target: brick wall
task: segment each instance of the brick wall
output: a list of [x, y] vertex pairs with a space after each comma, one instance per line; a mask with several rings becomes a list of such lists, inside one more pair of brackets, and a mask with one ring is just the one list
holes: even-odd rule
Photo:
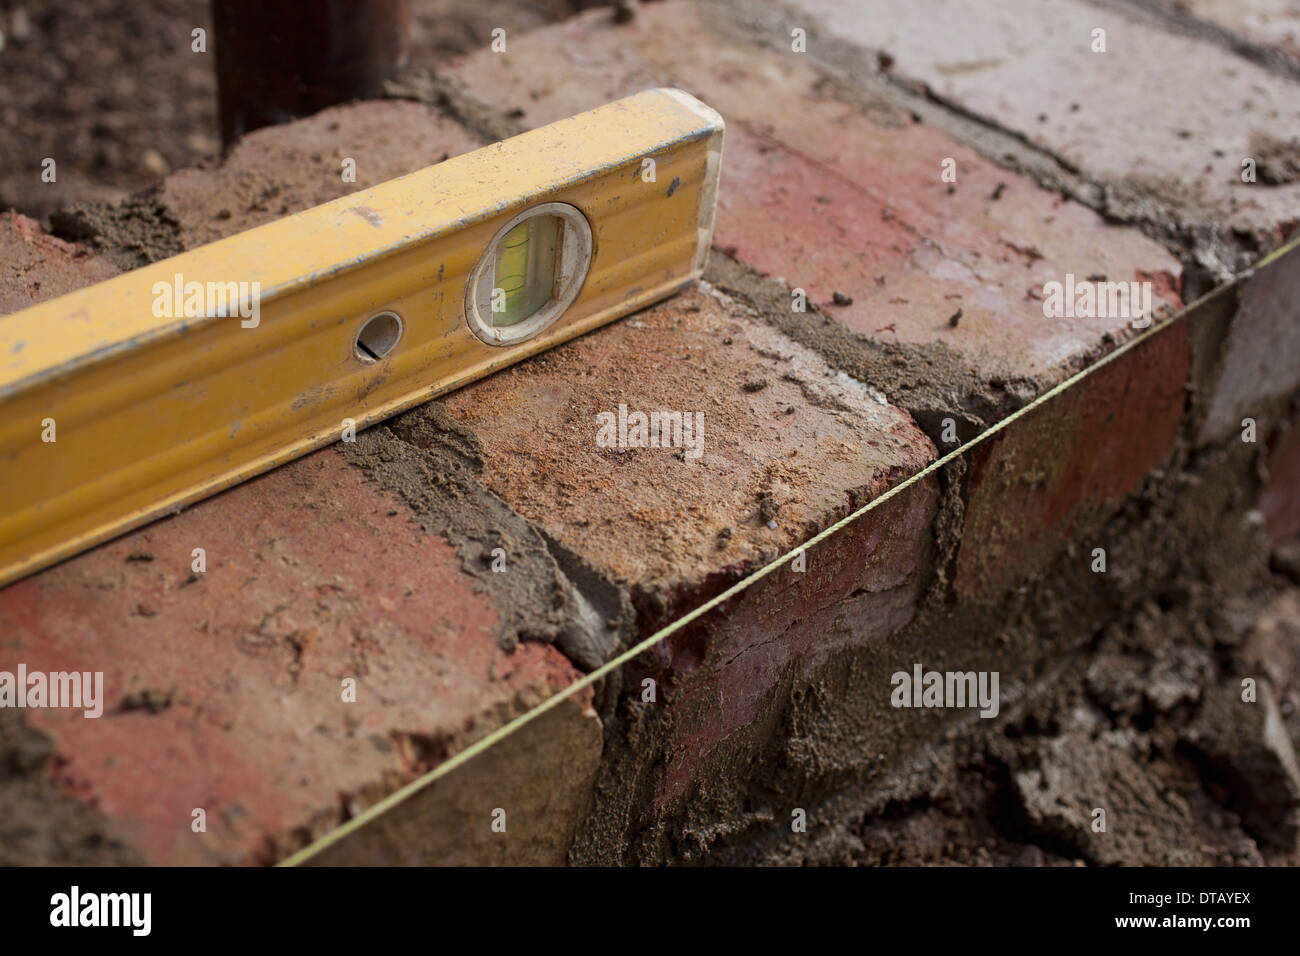
[[[1094, 862], [1225, 862], [1212, 848], [1179, 858], [1122, 831], [1112, 845], [1089, 842], [1025, 795], [1024, 784], [1083, 730], [1070, 724], [1045, 733], [1032, 716], [1051, 686], [1112, 687], [1089, 668], [1104, 657], [1109, 627], [1221, 587], [1257, 595], [1269, 552], [1296, 535], [1295, 396], [1300, 385], [1299, 250], [1285, 244], [1300, 220], [1300, 90], [1286, 37], [1214, 4], [1095, 7], [1076, 0], [974, 6], [915, 0], [872, 6], [815, 0], [785, 6], [665, 0], [621, 24], [599, 9], [485, 49], [395, 87], [404, 98], [345, 106], [246, 137], [219, 167], [172, 173], [150, 204], [109, 208], [77, 247], [14, 215], [0, 219], [0, 309], [11, 311], [128, 268], [153, 254], [122, 241], [145, 216], [164, 250], [184, 250], [477, 147], [502, 130], [540, 125], [651, 85], [679, 85], [718, 109], [728, 122], [713, 258], [699, 287], [416, 410], [0, 591], [0, 666], [104, 671], [109, 698], [102, 720], [35, 710], [5, 740], [44, 740], [16, 815], [46, 803], [100, 835], [99, 848], [31, 846], [56, 860], [130, 851], [156, 863], [266, 863], [285, 857], [976, 435], [1137, 335], [1128, 318], [1044, 317], [1044, 288], [1064, 280], [1150, 282], [1158, 316], [1187, 315], [806, 554], [806, 567], [778, 571], [321, 855], [326, 862], [587, 862], [833, 858], [869, 841], [871, 809], [937, 787], [972, 739], [1006, 778], [1028, 828]], [[619, 406], [703, 410], [708, 424], [703, 458], [597, 448], [593, 416]], [[890, 708], [891, 676], [916, 664], [1002, 674], [1002, 718]], [[1263, 846], [1300, 804], [1290, 744], [1265, 746], [1283, 781], [1240, 813]], [[1147, 677], [1181, 653], [1208, 689], [1238, 665], [1178, 642], [1142, 649]], [[1094, 762], [1105, 779], [1156, 773], [1103, 746]], [[1183, 697], [1151, 693], [1158, 719], [1195, 724]], [[810, 811], [820, 828], [808, 844], [790, 843], [792, 810]], [[1125, 814], [1153, 811], [1142, 788], [1114, 796]], [[1004, 730], [1028, 721], [1042, 742], [1009, 746]], [[1205, 729], [1187, 745], [1228, 764]], [[338, 180], [340, 157], [357, 158], [357, 183]], [[490, 572], [485, 554], [505, 547], [507, 570]], [[1241, 442], [1241, 419], [1256, 419], [1257, 442]], [[207, 571], [191, 572], [192, 548], [206, 549]], [[1084, 786], [1064, 778], [1061, 806]], [[1243, 183], [1244, 158], [1266, 174]], [[1164, 807], [1172, 833], [1188, 821]]]

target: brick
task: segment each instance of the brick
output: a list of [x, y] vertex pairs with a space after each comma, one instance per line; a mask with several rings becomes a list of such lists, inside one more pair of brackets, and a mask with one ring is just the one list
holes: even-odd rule
[[[1273, 156], [1300, 133], [1300, 83], [1281, 77], [1220, 47], [1075, 0], [1017, 0], [993, 5], [944, 3], [941, 15], [933, 5], [894, 0], [865, 7], [843, 0], [796, 0], [797, 10], [819, 21], [830, 34], [862, 47], [888, 52], [893, 75], [923, 83], [933, 94], [1000, 127], [1012, 130], [1098, 182], [1122, 184], [1156, 197], [1199, 222], [1245, 231], [1276, 242], [1300, 221], [1300, 180], [1274, 186], [1241, 183], [1243, 158]], [[1092, 53], [1092, 30], [1106, 29], [1107, 53]], [[942, 16], [944, 30], [934, 31], [935, 16]]]
[[[1129, 333], [1122, 318], [1044, 320], [1040, 299], [1044, 282], [1101, 275], [1115, 281], [1152, 280], [1157, 304], [1179, 305], [1180, 266], [1168, 253], [1133, 230], [1108, 226], [1093, 211], [1038, 188], [1031, 179], [997, 168], [935, 128], [919, 124], [890, 103], [837, 98], [832, 84], [800, 56], [739, 43], [710, 8], [672, 0], [645, 7], [631, 25], [618, 26], [594, 12], [513, 40], [506, 54], [476, 53], [449, 67], [450, 72], [497, 108], [522, 108], [525, 122], [539, 125], [651, 84], [680, 84], [719, 110], [728, 122], [714, 244], [754, 267], [808, 293], [810, 300], [853, 329], [886, 342], [943, 343], [958, 351], [987, 380], [1030, 379], [1049, 385]], [[959, 181], [952, 193], [939, 177], [944, 158], [956, 159]], [[693, 55], [703, 35], [709, 36], [709, 57]], [[852, 298], [852, 305], [833, 305], [836, 290]], [[948, 320], [961, 309], [957, 327]]]
[[[598, 331], [451, 394], [444, 400], [449, 412], [473, 429], [484, 451], [483, 479], [491, 490], [553, 538], [633, 593], [634, 601], [648, 607], [654, 598], [688, 610], [709, 593], [709, 582], [793, 548], [827, 523], [930, 463], [935, 448], [909, 417], [865, 386], [830, 369], [816, 354], [790, 341], [732, 301], [693, 288], [626, 321]], [[693, 459], [674, 449], [598, 447], [596, 415], [617, 412], [621, 403], [630, 411], [675, 410], [703, 415], [703, 454]], [[764, 518], [763, 495], [771, 495], [773, 529]]]
[[1192, 24], [1197, 20], [1220, 27], [1237, 37], [1274, 51], [1295, 67], [1300, 67], [1300, 6], [1293, 0], [1156, 0], [1157, 5], [1165, 14], [1174, 18], [1176, 22]]
[[1293, 408], [1290, 418], [1281, 424], [1268, 450], [1267, 470], [1268, 479], [1260, 496], [1259, 509], [1265, 517], [1265, 527], [1270, 541], [1275, 545], [1280, 545], [1300, 535], [1300, 411]]
[[[267, 127], [243, 137], [217, 169], [181, 170], [167, 177], [158, 196], [179, 222], [181, 245], [187, 250], [392, 179], [484, 145], [477, 137], [427, 105], [404, 101], [380, 101], [329, 108], [286, 127]], [[355, 182], [342, 179], [343, 159], [355, 160]]]
[[1300, 386], [1300, 324], [1296, 316], [1296, 304], [1300, 299], [1300, 243], [1296, 243], [1261, 266], [1243, 282], [1239, 294], [1239, 304], [1220, 348], [1216, 370], [1201, 388], [1211, 391], [1197, 440], [1202, 445], [1220, 442], [1240, 433], [1243, 417], [1256, 418], [1258, 434], [1266, 436], [1278, 419], [1283, 404]]
[[[451, 546], [411, 524], [407, 511], [371, 486], [330, 448], [0, 591], [3, 669], [103, 671], [106, 705], [101, 719], [85, 719], [78, 710], [29, 710], [26, 719], [54, 741], [56, 781], [104, 816], [109, 825], [154, 864], [270, 862], [311, 834], [317, 835], [579, 676], [553, 647], [528, 643], [507, 654], [496, 642], [497, 607], [464, 573]], [[585, 801], [600, 753], [601, 725], [584, 697], [567, 704], [550, 751], [571, 776], [553, 789], [539, 772], [530, 786], [568, 826]], [[528, 846], [536, 861], [559, 862], [568, 841]], [[205, 547], [209, 569], [190, 578], [192, 548]], [[125, 705], [148, 692], [165, 707], [158, 713]], [[433, 817], [425, 822], [433, 833], [463, 826], [461, 820]], [[191, 810], [207, 810], [207, 833], [190, 832]], [[341, 681], [351, 676], [357, 683], [356, 703], [341, 700]], [[479, 777], [480, 792], [503, 799], [498, 783]], [[466, 847], [442, 847], [464, 859]]]
[[850, 648], [879, 645], [911, 621], [927, 578], [928, 546], [938, 495], [933, 479], [927, 479], [806, 552], [807, 570], [798, 573], [787, 567], [746, 590], [725, 611], [700, 625], [679, 631], [651, 654], [651, 661], [635, 669], [634, 687], [647, 675], [672, 690], [673, 723], [665, 749], [669, 759], [657, 786], [656, 801], [661, 807], [700, 779], [699, 764], [719, 743], [765, 715], [785, 680], [811, 678], [835, 653]]
[[27, 307], [95, 282], [110, 278], [118, 272], [116, 267], [78, 244], [67, 242], [46, 234], [36, 221], [11, 211], [0, 216], [0, 315]]
[[1081, 549], [1078, 560], [1086, 562], [1093, 547], [1106, 547], [1106, 541], [1088, 538], [1150, 471], [1164, 464], [1180, 431], [1185, 412], [1190, 358], [1185, 320], [1160, 332], [1016, 422], [972, 452], [966, 517], [957, 565], [956, 591], [967, 598], [996, 596], [1022, 578], [1036, 574], [1071, 542]]
[[[908, 416], [731, 302], [704, 289], [696, 289], [454, 393], [444, 400], [449, 411], [473, 429], [483, 449], [483, 476], [490, 489], [600, 575], [628, 590], [637, 613], [633, 632], [639, 636], [697, 606], [745, 573], [792, 547], [932, 461], [935, 447]], [[785, 572], [748, 591], [726, 612], [656, 648], [636, 679], [650, 675], [674, 693], [673, 760], [661, 771], [659, 798], [668, 799], [692, 782], [698, 762], [729, 736], [744, 728], [791, 674], [807, 672], [835, 650], [882, 640], [912, 619], [926, 575], [925, 559], [937, 493], [926, 483], [808, 554], [806, 573]], [[697, 460], [668, 449], [610, 449], [596, 445], [596, 415], [620, 406], [703, 413], [704, 451]]]

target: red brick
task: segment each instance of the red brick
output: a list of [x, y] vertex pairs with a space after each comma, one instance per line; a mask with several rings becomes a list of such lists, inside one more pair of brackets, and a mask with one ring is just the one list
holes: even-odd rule
[[[848, 510], [926, 466], [934, 457], [934, 446], [904, 412], [885, 403], [867, 387], [830, 369], [819, 356], [788, 340], [729, 299], [694, 288], [662, 304], [453, 393], [444, 400], [449, 410], [473, 429], [483, 447], [485, 484], [513, 508], [615, 581], [631, 588], [635, 601], [657, 595], [686, 611], [708, 596], [712, 579], [773, 557], [797, 545]], [[598, 448], [596, 414], [616, 411], [621, 403], [631, 410], [680, 410], [704, 415], [703, 455], [692, 460], [671, 449]], [[778, 508], [772, 529], [760, 517], [760, 494], [770, 492]], [[717, 543], [724, 528], [731, 533], [722, 547]]]
[[[1104, 347], [1103, 337], [1129, 334], [1123, 319], [1044, 319], [1039, 297], [1045, 282], [1103, 274], [1113, 281], [1154, 280], [1156, 301], [1177, 305], [1180, 267], [1168, 253], [1135, 231], [1108, 226], [1093, 211], [1040, 189], [1029, 179], [995, 167], [933, 127], [916, 124], [899, 109], [876, 101], [862, 106], [832, 97], [825, 79], [803, 57], [740, 44], [706, 8], [672, 0], [645, 7], [631, 25], [616, 26], [596, 11], [513, 40], [506, 55], [483, 51], [455, 64], [451, 70], [480, 96], [501, 108], [522, 107], [525, 122], [539, 125], [651, 84], [680, 84], [719, 110], [728, 122], [714, 243], [767, 274], [779, 277], [854, 329], [885, 341], [944, 342], [960, 352], [987, 378], [1033, 377], [1049, 383]], [[941, 163], [950, 156], [957, 162], [958, 182], [952, 194], [940, 179]], [[849, 307], [830, 304], [836, 290], [854, 299]], [[694, 54], [707, 35], [708, 57]], [[955, 329], [948, 320], [960, 309], [963, 313]]]
[[119, 270], [110, 263], [81, 246], [47, 235], [34, 220], [11, 211], [0, 216], [0, 316], [114, 276]]
[[838, 650], [881, 643], [912, 620], [926, 577], [926, 549], [938, 495], [932, 479], [927, 479], [806, 552], [807, 570], [799, 573], [787, 566], [744, 592], [723, 613], [677, 633], [652, 653], [652, 663], [636, 670], [637, 677], [651, 676], [672, 691], [673, 735], [665, 749], [670, 758], [658, 785], [657, 800], [661, 804], [680, 794], [700, 778], [696, 764], [731, 734], [749, 725], [772, 701], [774, 691], [786, 677], [809, 678]]
[[1268, 452], [1267, 463], [1268, 479], [1260, 498], [1259, 507], [1264, 516], [1268, 535], [1273, 545], [1282, 544], [1300, 534], [1300, 413], [1293, 411], [1289, 419], [1283, 422]]
[[[1300, 132], [1300, 86], [1218, 46], [1128, 18], [1118, 10], [1071, 0], [1006, 0], [997, 4], [943, 3], [943, 30], [935, 30], [936, 5], [893, 0], [866, 6], [847, 0], [796, 0], [794, 6], [833, 36], [892, 56], [892, 74], [922, 82], [936, 95], [1003, 128], [1015, 131], [1098, 181], [1122, 183], [1153, 194], [1203, 222], [1254, 233], [1277, 241], [1300, 221], [1300, 181], [1276, 187], [1241, 183], [1242, 159], [1262, 153], [1264, 139], [1294, 140]], [[1107, 53], [1092, 53], [1092, 30], [1106, 29]]]
[[[735, 303], [701, 289], [692, 291], [447, 396], [446, 407], [475, 431], [484, 451], [484, 480], [496, 494], [605, 577], [627, 588], [638, 611], [639, 636], [698, 605], [747, 572], [795, 545], [934, 460], [934, 447], [907, 415], [874, 396], [869, 388], [829, 369], [819, 357], [753, 318]], [[924, 560], [936, 495], [927, 484], [808, 553], [806, 573], [784, 571], [745, 593], [732, 608], [656, 650], [651, 674], [674, 693], [674, 762], [664, 770], [660, 796], [672, 796], [690, 781], [698, 760], [747, 723], [789, 673], [807, 673], [833, 651], [884, 639], [912, 619], [925, 578]], [[596, 415], [624, 403], [632, 409], [703, 412], [705, 444], [699, 460], [684, 459], [669, 449], [605, 449], [596, 445]], [[764, 492], [778, 508], [768, 528], [761, 513]]]
[[[425, 769], [436, 754], [453, 752], [579, 676], [553, 647], [528, 644], [509, 655], [497, 646], [494, 604], [461, 569], [451, 546], [411, 524], [408, 512], [371, 487], [330, 448], [0, 591], [0, 629], [4, 669], [103, 671], [107, 702], [103, 718], [86, 720], [78, 710], [31, 710], [27, 720], [54, 739], [56, 780], [101, 813], [118, 832], [156, 864], [270, 861], [293, 844], [296, 833], [319, 833]], [[574, 702], [562, 749], [567, 773], [589, 785], [599, 756], [600, 722], [582, 697]], [[172, 704], [160, 713], [121, 709], [122, 698], [148, 690], [171, 696]], [[205, 547], [209, 570], [190, 583], [191, 549]], [[190, 832], [191, 810], [207, 809], [207, 833]], [[341, 701], [341, 680], [357, 679], [357, 702]], [[486, 800], [497, 796], [490, 780], [479, 781]], [[537, 774], [531, 786], [547, 793], [546, 774]], [[567, 843], [541, 858], [558, 863]], [[557, 816], [577, 808], [556, 805]]]
[[1013, 424], [972, 452], [969, 495], [956, 578], [956, 591], [967, 596], [996, 596], [1021, 578], [1040, 572], [1072, 540], [1082, 549], [1081, 562], [1096, 547], [1105, 547], [1107, 542], [1087, 538], [1150, 471], [1165, 462], [1182, 424], [1190, 359], [1186, 320], [1162, 331]]

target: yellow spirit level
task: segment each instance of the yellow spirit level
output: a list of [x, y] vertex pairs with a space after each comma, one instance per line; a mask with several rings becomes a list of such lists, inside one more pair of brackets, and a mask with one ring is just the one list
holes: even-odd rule
[[680, 90], [658, 89], [644, 92], [7, 316], [0, 317], [0, 585], [340, 438], [348, 427], [363, 427], [604, 324], [677, 291], [700, 275], [711, 239], [723, 130], [719, 114]]

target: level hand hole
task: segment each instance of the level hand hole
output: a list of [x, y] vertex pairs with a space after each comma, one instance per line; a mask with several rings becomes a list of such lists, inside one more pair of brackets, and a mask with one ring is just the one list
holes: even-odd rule
[[366, 363], [372, 363], [382, 359], [392, 352], [402, 335], [402, 323], [400, 317], [392, 312], [381, 312], [368, 319], [359, 332], [355, 342], [354, 351], [357, 358]]

